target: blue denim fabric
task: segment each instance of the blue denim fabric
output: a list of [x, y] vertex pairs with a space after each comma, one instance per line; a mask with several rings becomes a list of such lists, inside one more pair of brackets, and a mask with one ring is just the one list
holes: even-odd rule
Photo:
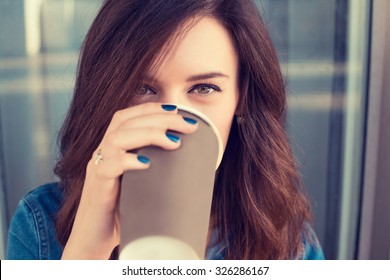
[[[63, 197], [61, 192], [58, 187], [58, 183], [50, 183], [33, 190], [27, 194], [19, 203], [10, 224], [8, 235], [8, 242], [6, 259], [44, 260], [53, 260], [60, 259], [62, 254], [63, 249], [56, 236], [55, 223], [55, 217], [60, 207]], [[305, 242], [305, 251], [303, 255], [300, 259], [325, 259], [321, 247], [313, 231], [313, 243]], [[224, 246], [219, 244], [209, 249], [206, 255], [207, 259], [224, 259]]]
[[[296, 258], [299, 260], [324, 260], [325, 258], [320, 244], [313, 229], [309, 225], [309, 233], [311, 238], [311, 242], [307, 242], [305, 238], [303, 238], [304, 247], [304, 251], [301, 255]], [[214, 246], [209, 248], [206, 253], [206, 258], [212, 260], [223, 260], [225, 256], [225, 248], [227, 247], [220, 244]], [[214, 243], [216, 239], [216, 232], [214, 232], [212, 239], [212, 243]]]
[[60, 207], [62, 199], [62, 194], [58, 188], [58, 183], [50, 183], [42, 186], [29, 192], [19, 203], [10, 224], [8, 235], [8, 241], [6, 259], [44, 260], [59, 259], [61, 258], [63, 248], [59, 243], [56, 236], [55, 223], [55, 216]]

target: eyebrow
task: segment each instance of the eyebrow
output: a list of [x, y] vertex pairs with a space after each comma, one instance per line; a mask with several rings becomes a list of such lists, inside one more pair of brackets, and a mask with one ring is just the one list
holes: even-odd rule
[[212, 78], [221, 77], [229, 78], [229, 76], [225, 74], [218, 72], [210, 72], [212, 73], [207, 73], [195, 75], [190, 77], [185, 81], [190, 82], [201, 80], [208, 79]]
[[[186, 79], [186, 82], [193, 82], [195, 81], [208, 79], [220, 77], [226, 78], [230, 78], [229, 76], [220, 72], [211, 72], [209, 73], [204, 73], [191, 76]], [[146, 77], [147, 82], [148, 81], [157, 81], [155, 78], [148, 75]]]

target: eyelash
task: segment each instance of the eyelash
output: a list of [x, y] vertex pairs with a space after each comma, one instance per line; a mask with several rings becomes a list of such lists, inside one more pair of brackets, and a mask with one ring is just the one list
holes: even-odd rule
[[[213, 90], [212, 92], [205, 94], [198, 93], [198, 95], [202, 95], [204, 96], [209, 95], [213, 93], [213, 91], [222, 92], [222, 90], [217, 86], [213, 84], [205, 83], [201, 83], [203, 84], [197, 84], [190, 88], [191, 89], [187, 92], [191, 92], [195, 90], [196, 89], [203, 87], [207, 87]], [[141, 87], [141, 89], [143, 89], [150, 90], [154, 92], [155, 95], [157, 92], [155, 89], [146, 84]], [[139, 94], [142, 95], [148, 95], [146, 94]]]

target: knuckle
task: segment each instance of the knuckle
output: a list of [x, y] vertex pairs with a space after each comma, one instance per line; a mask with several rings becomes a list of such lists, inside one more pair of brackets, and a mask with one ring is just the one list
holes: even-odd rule
[[129, 127], [135, 124], [135, 120], [133, 119], [127, 119], [124, 123], [123, 121], [123, 126], [128, 127]]
[[111, 133], [107, 133], [105, 139], [105, 143], [106, 141], [107, 145], [111, 146], [115, 146], [117, 142], [117, 137], [116, 132], [109, 132]]
[[113, 120], [118, 121], [122, 121], [124, 117], [123, 118], [124, 114], [124, 109], [122, 109], [117, 111], [116, 111], [113, 116], [112, 119]]

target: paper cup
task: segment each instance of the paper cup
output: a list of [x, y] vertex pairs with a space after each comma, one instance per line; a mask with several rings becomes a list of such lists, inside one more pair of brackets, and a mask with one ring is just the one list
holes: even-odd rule
[[205, 254], [214, 183], [215, 172], [222, 159], [223, 149], [222, 142], [216, 127], [206, 116], [195, 110], [187, 107], [178, 106], [179, 114], [198, 120], [198, 130], [192, 134], [187, 135], [171, 132], [181, 137], [181, 145], [177, 150], [169, 151], [153, 146], [142, 148], [135, 152], [151, 158], [151, 167], [146, 170], [133, 170], [126, 172], [123, 176], [121, 184], [120, 205], [121, 228], [120, 259], [203, 259]]

